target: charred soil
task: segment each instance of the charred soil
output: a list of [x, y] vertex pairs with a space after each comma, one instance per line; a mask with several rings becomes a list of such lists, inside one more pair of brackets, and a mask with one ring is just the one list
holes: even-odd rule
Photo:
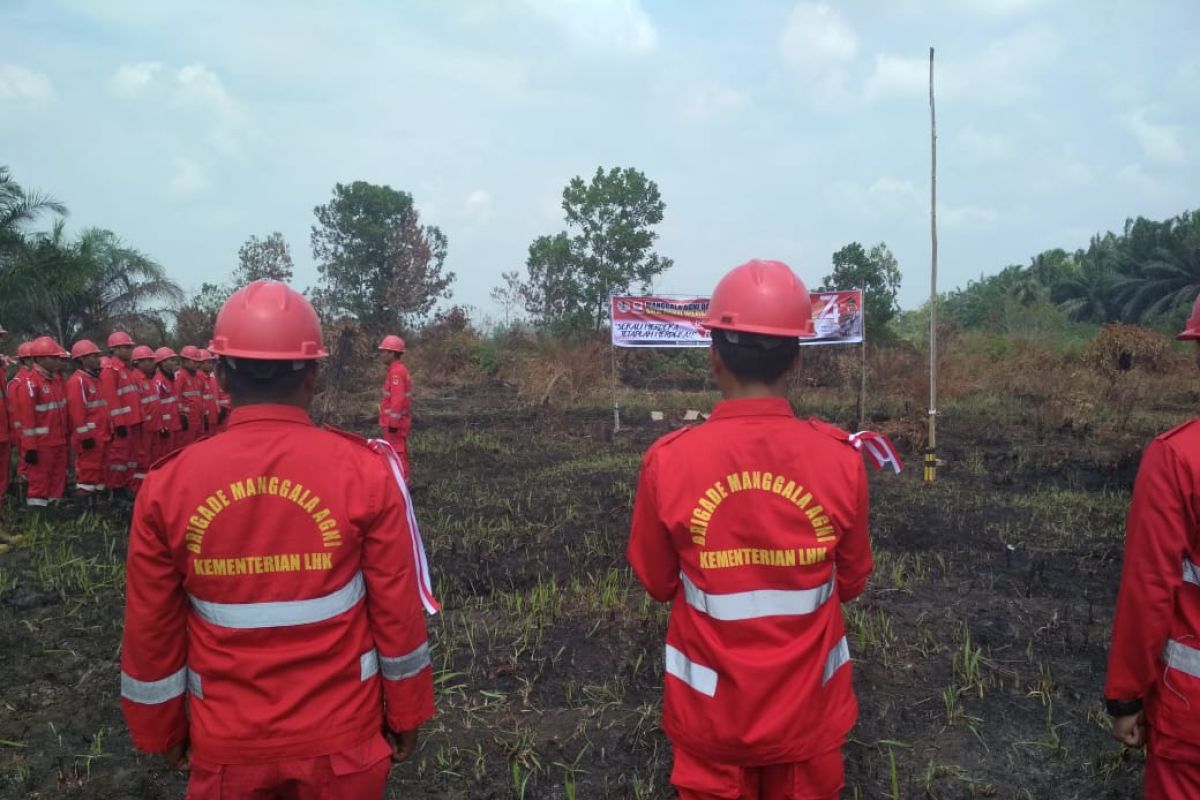
[[[1139, 794], [1140, 757], [1109, 740], [1100, 696], [1112, 609], [1120, 570], [1123, 519], [1141, 440], [1121, 436], [1100, 447], [1094, 438], [1066, 428], [1026, 437], [1021, 429], [945, 420], [948, 463], [935, 486], [921, 484], [919, 470], [872, 476], [873, 538], [878, 565], [865, 598], [846, 607], [861, 714], [846, 750], [846, 798], [1128, 798]], [[648, 600], [625, 565], [624, 549], [638, 464], [645, 448], [683, 414], [668, 408], [666, 424], [637, 413], [613, 436], [609, 408], [523, 409], [499, 386], [450, 398], [426, 398], [417, 406], [413, 440], [414, 496], [444, 613], [430, 620], [439, 713], [423, 734], [419, 755], [393, 771], [389, 792], [393, 798], [669, 798], [670, 747], [658, 728], [666, 609]], [[69, 514], [34, 525], [10, 510], [0, 517], [5, 532], [22, 536], [0, 562], [0, 798], [181, 798], [185, 779], [132, 749], [117, 704], [126, 522], [116, 512]], [[913, 466], [919, 463], [919, 443], [897, 433]]]

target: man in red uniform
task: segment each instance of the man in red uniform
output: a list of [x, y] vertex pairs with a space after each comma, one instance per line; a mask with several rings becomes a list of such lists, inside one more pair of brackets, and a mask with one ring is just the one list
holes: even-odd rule
[[400, 454], [406, 478], [410, 477], [410, 466], [407, 441], [411, 428], [411, 403], [412, 391], [410, 374], [403, 360], [406, 348], [404, 340], [397, 335], [387, 335], [377, 349], [387, 354], [388, 370], [383, 387], [379, 415], [379, 423], [383, 437]]
[[178, 398], [174, 388], [175, 375], [179, 368], [179, 358], [170, 347], [159, 347], [154, 354], [155, 367], [154, 384], [159, 396], [160, 414], [164, 430], [160, 431], [160, 444], [157, 450], [159, 457], [169, 454], [181, 446], [180, 437], [181, 428]]
[[404, 761], [414, 750], [418, 727], [434, 713], [432, 673], [424, 619], [419, 540], [404, 484], [394, 476], [393, 455], [354, 436], [315, 428], [307, 413], [317, 382], [317, 361], [325, 356], [318, 316], [304, 297], [280, 282], [257, 281], [233, 294], [217, 317], [211, 349], [220, 357], [218, 376], [232, 394], [234, 409], [228, 431], [218, 440], [198, 442], [155, 464], [135, 505], [127, 562], [127, 599], [122, 656], [122, 708], [138, 749], [164, 753], [175, 767], [190, 765], [189, 798], [302, 797], [311, 799], [382, 798], [391, 761]]
[[102, 395], [108, 404], [112, 437], [107, 449], [106, 460], [106, 482], [115, 495], [126, 500], [132, 499], [133, 473], [137, 466], [137, 450], [139, 446], [140, 429], [136, 427], [141, 423], [138, 390], [132, 378], [128, 362], [132, 354], [133, 342], [127, 333], [118, 331], [111, 334], [106, 342], [110, 353], [107, 364], [102, 367], [100, 379]]
[[75, 372], [68, 378], [66, 388], [67, 409], [75, 462], [76, 494], [85, 497], [94, 497], [95, 493], [105, 491], [105, 453], [110, 434], [107, 403], [100, 390], [99, 376], [101, 351], [94, 342], [84, 339], [72, 344], [71, 355], [77, 366]]
[[[10, 466], [12, 442], [13, 438], [7, 393], [7, 372], [0, 367], [0, 509], [4, 505], [7, 495], [10, 479]], [[0, 338], [8, 333], [0, 325]]]
[[199, 348], [193, 345], [186, 345], [180, 349], [181, 367], [175, 371], [174, 391], [178, 401], [181, 425], [180, 446], [185, 446], [205, 435], [204, 424], [202, 388], [196, 375], [201, 357]]
[[[1200, 796], [1200, 627], [1200, 521], [1196, 516], [1200, 495], [1200, 420], [1194, 419], [1156, 438], [1146, 449], [1136, 479], [1127, 525], [1123, 570], [1115, 615], [1105, 694], [1115, 737], [1130, 747], [1146, 747], [1144, 797], [1159, 800], [1191, 800]], [[1177, 339], [1200, 342], [1200, 297], [1184, 330]]]
[[666, 638], [664, 728], [675, 749], [671, 781], [684, 800], [776, 800], [837, 798], [844, 781], [841, 748], [858, 715], [841, 604], [862, 594], [871, 568], [866, 471], [849, 435], [821, 421], [797, 419], [786, 397], [785, 380], [797, 363], [799, 338], [813, 336], [809, 295], [804, 283], [782, 262], [751, 261], [729, 272], [714, 291], [705, 324], [712, 332], [710, 367], [723, 396], [707, 422], [663, 436], [643, 458], [627, 556], [636, 574], [655, 600], [673, 603]]
[[132, 351], [130, 377], [137, 389], [141, 421], [137, 429], [140, 434], [135, 442], [137, 465], [134, 469], [133, 475], [132, 488], [135, 493], [139, 490], [149, 468], [162, 454], [159, 450], [160, 435], [163, 428], [163, 422], [161, 418], [161, 407], [157, 388], [152, 381], [155, 370], [154, 351], [147, 345], [138, 345]]
[[28, 486], [25, 505], [36, 509], [45, 508], [53, 500], [59, 500], [65, 495], [68, 461], [66, 402], [62, 382], [54, 378], [63, 350], [51, 337], [43, 336], [31, 342], [29, 352], [34, 364], [13, 400], [15, 412], [21, 424], [20, 437], [21, 459], [27, 466]]
[[[17, 352], [18, 367], [6, 386], [6, 393], [9, 399], [10, 436], [11, 446], [20, 451], [20, 421], [15, 411], [15, 399], [17, 392], [21, 390], [29, 375], [32, 364], [32, 360], [29, 355], [30, 342], [23, 342], [18, 345]], [[17, 475], [18, 485], [27, 482], [28, 465], [21, 459], [17, 458]]]
[[215, 376], [216, 358], [206, 349], [200, 347], [199, 352], [201, 357], [196, 375], [200, 380], [202, 387], [202, 398], [205, 416], [207, 423], [208, 436], [214, 435], [218, 432], [220, 424], [223, 420], [218, 397], [218, 383]]

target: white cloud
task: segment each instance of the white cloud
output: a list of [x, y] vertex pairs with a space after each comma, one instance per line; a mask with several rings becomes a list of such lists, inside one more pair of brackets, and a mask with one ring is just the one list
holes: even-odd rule
[[489, 192], [483, 189], [476, 189], [469, 194], [465, 202], [465, 207], [468, 218], [481, 222], [487, 221], [491, 217], [492, 211], [492, 200]]
[[524, 0], [528, 8], [560, 29], [572, 41], [593, 49], [622, 51], [637, 54], [645, 54], [656, 50], [658, 39], [657, 30], [651, 19], [641, 6], [640, 0]]
[[944, 225], [947, 229], [956, 230], [967, 228], [987, 228], [995, 224], [1000, 218], [999, 212], [994, 209], [972, 205], [954, 206], [938, 205], [938, 221], [940, 225]]
[[854, 31], [835, 9], [825, 3], [801, 2], [794, 6], [782, 31], [778, 43], [780, 56], [801, 81], [800, 86], [807, 99], [821, 104], [841, 103], [850, 96], [848, 71], [858, 51], [858, 38]]
[[[1054, 62], [1061, 50], [1061, 38], [1047, 28], [1032, 27], [998, 39], [979, 50], [964, 57], [936, 57], [935, 62], [935, 90], [938, 98], [954, 98], [966, 96], [984, 105], [1010, 105], [1040, 92], [1045, 69]], [[874, 67], [866, 81], [863, 93], [868, 100], [928, 95], [929, 57], [886, 54], [876, 54]]]
[[176, 170], [168, 183], [167, 190], [169, 194], [175, 197], [184, 197], [196, 194], [208, 188], [209, 183], [206, 171], [201, 164], [191, 158], [181, 157], [176, 159]]
[[54, 90], [51, 81], [46, 74], [13, 64], [0, 64], [0, 102], [12, 101], [19, 102], [46, 103], [54, 98]]
[[1165, 193], [1165, 187], [1162, 182], [1150, 174], [1140, 164], [1132, 163], [1126, 165], [1119, 170], [1117, 174], [1118, 181], [1133, 189], [1150, 196], [1157, 196]]
[[953, 147], [966, 157], [978, 161], [997, 161], [1009, 159], [1013, 154], [1013, 146], [1007, 137], [1002, 134], [983, 131], [970, 124], [960, 130], [954, 140]]
[[725, 116], [745, 108], [749, 105], [749, 97], [744, 93], [723, 85], [714, 85], [696, 89], [685, 101], [684, 112], [687, 117], [695, 121], [704, 121]]
[[240, 155], [242, 141], [251, 131], [247, 116], [225, 88], [218, 75], [203, 64], [195, 63], [181, 68], [174, 73], [172, 100], [177, 107], [199, 110], [209, 118], [209, 143], [223, 155]]
[[929, 66], [927, 59], [880, 54], [875, 57], [874, 69], [866, 81], [865, 93], [868, 99], [872, 100], [888, 96], [919, 96], [928, 92]]
[[825, 3], [801, 2], [794, 7], [780, 36], [779, 45], [781, 55], [785, 62], [798, 69], [807, 70], [813, 69], [822, 70], [833, 64], [840, 64], [852, 60], [858, 50], [858, 40], [853, 30], [834, 9]]
[[126, 98], [139, 96], [148, 90], [162, 68], [162, 64], [157, 62], [143, 62], [139, 63], [123, 65], [116, 70], [110, 83], [112, 92], [117, 96]]
[[1179, 127], [1154, 123], [1147, 119], [1146, 109], [1140, 109], [1124, 118], [1124, 124], [1137, 140], [1144, 154], [1152, 160], [1168, 164], [1177, 165], [1187, 161], [1187, 151], [1182, 140], [1182, 132]]

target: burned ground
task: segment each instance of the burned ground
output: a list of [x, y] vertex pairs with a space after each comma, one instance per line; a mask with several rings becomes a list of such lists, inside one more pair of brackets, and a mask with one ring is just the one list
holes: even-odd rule
[[[1021, 411], [964, 403], [946, 410], [942, 434], [949, 463], [934, 486], [921, 484], [919, 470], [873, 476], [873, 536], [878, 564], [866, 596], [846, 609], [862, 715], [847, 748], [847, 798], [1126, 798], [1137, 795], [1141, 760], [1109, 739], [1100, 695], [1113, 602], [1120, 569], [1122, 524], [1138, 453], [1147, 435], [1187, 416], [1183, 409], [1159, 408], [1132, 430], [1103, 436], [1066, 426], [1049, 430], [1022, 424]], [[624, 428], [613, 436], [609, 408], [527, 409], [500, 386], [446, 398], [423, 398], [413, 439], [414, 495], [444, 613], [430, 621], [439, 714], [426, 728], [418, 757], [392, 772], [391, 798], [668, 798], [669, 748], [658, 727], [665, 608], [647, 600], [622, 557], [640, 454], [688, 408], [707, 408], [712, 395], [666, 395], [626, 410]], [[4, 529], [25, 535], [0, 561], [0, 798], [182, 798], [184, 779], [132, 750], [117, 705], [125, 532], [116, 514], [91, 514], [31, 527], [10, 510], [2, 518]], [[905, 424], [874, 413], [916, 466], [919, 443]], [[838, 406], [817, 403], [827, 415], [848, 424]], [[650, 423], [649, 407], [665, 410], [667, 423]]]

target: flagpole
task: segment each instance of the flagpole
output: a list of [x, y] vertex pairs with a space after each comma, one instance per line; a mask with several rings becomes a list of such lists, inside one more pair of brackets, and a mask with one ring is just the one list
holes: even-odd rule
[[929, 48], [929, 97], [931, 128], [931, 281], [930, 308], [930, 375], [928, 421], [928, 445], [925, 455], [924, 480], [930, 483], [936, 481], [937, 459], [936, 451], [937, 391], [937, 285], [938, 251], [936, 205], [936, 123], [934, 89], [934, 47]]

